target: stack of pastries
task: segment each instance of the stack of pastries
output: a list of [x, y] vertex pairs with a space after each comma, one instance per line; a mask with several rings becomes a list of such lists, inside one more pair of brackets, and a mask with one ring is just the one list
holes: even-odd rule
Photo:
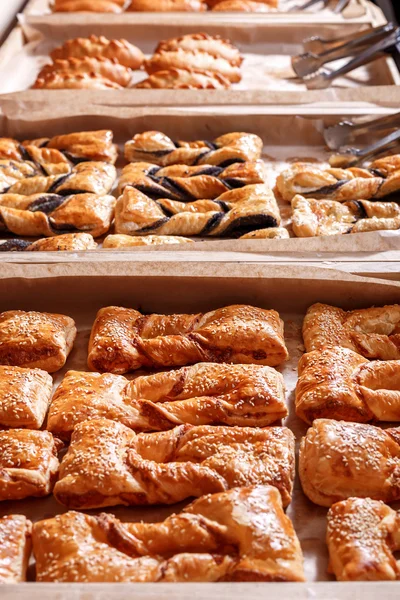
[[209, 10], [215, 11], [236, 12], [269, 12], [278, 9], [278, 0], [54, 0], [51, 7], [54, 12], [88, 12], [111, 13], [117, 14], [125, 11], [130, 12], [203, 12]]

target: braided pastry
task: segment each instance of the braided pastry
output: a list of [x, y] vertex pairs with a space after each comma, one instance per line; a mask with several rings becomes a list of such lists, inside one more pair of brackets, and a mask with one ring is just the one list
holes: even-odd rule
[[226, 89], [230, 87], [230, 83], [228, 79], [220, 74], [207, 71], [198, 72], [190, 69], [184, 70], [183, 69], [169, 68], [170, 69], [160, 70], [141, 81], [134, 86], [135, 88], [146, 89]]
[[357, 310], [347, 312], [339, 308], [328, 305], [317, 303], [309, 308], [303, 322], [303, 335], [305, 347], [307, 352], [315, 350], [319, 351], [336, 346], [347, 348], [369, 359], [400, 360], [400, 305], [395, 305]]
[[200, 140], [191, 142], [179, 141], [173, 141], [163, 133], [156, 131], [148, 131], [136, 135], [125, 144], [125, 157], [128, 162], [148, 162], [165, 167], [171, 165], [214, 165], [223, 168], [238, 162], [255, 161], [261, 158], [263, 142], [257, 135], [239, 132], [229, 133], [216, 138], [213, 142]]
[[110, 89], [122, 89], [120, 85], [95, 73], [81, 73], [58, 71], [52, 71], [37, 79], [32, 87], [35, 89], [97, 89], [101, 90]]
[[119, 13], [121, 12], [125, 1], [119, 0], [55, 0], [53, 7], [53, 12], [87, 12]]
[[37, 581], [68, 582], [137, 582], [304, 581], [303, 562], [301, 548], [291, 521], [284, 513], [279, 492], [271, 485], [238, 488], [199, 498], [181, 512], [171, 516], [161, 523], [123, 523], [108, 513], [95, 516], [69, 511], [52, 519], [36, 523], [33, 527], [33, 547], [36, 560]]
[[71, 58], [66, 59], [57, 59], [51, 64], [45, 65], [40, 71], [37, 79], [45, 78], [50, 74], [61, 72], [71, 74], [92, 74], [113, 82], [122, 87], [126, 87], [130, 84], [132, 77], [132, 70], [118, 63], [115, 59], [111, 59], [100, 57]]
[[[108, 235], [103, 242], [103, 249], [136, 247], [138, 246], [161, 245], [180, 244], [193, 243], [193, 240], [179, 236], [154, 236], [150, 235], [143, 237], [135, 237], [119, 234], [114, 235]], [[0, 252], [3, 250], [0, 244]]]
[[330, 557], [330, 570], [339, 581], [392, 581], [400, 579], [400, 564], [396, 559], [393, 553], [400, 550], [400, 512], [396, 512], [382, 502], [369, 499], [352, 498], [335, 504], [328, 511], [327, 543]]
[[127, 11], [146, 12], [201, 12], [207, 10], [207, 5], [201, 0], [131, 0], [131, 2], [126, 9]]
[[117, 160], [118, 152], [117, 146], [113, 142], [113, 132], [110, 130], [100, 130], [96, 131], [86, 131], [60, 135], [54, 137], [50, 139], [45, 138], [26, 142], [23, 145], [34, 145], [59, 150], [74, 164], [84, 161], [101, 161], [114, 164]]
[[273, 4], [267, 4], [263, 2], [259, 2], [258, 0], [224, 0], [219, 2], [212, 9], [213, 11], [236, 12], [254, 12], [265, 13], [273, 11]]
[[53, 50], [50, 54], [51, 60], [63, 59], [92, 57], [96, 58], [101, 57], [113, 60], [114, 59], [120, 64], [132, 69], [138, 69], [142, 66], [144, 59], [142, 52], [135, 46], [123, 39], [117, 40], [110, 40], [103, 36], [92, 35], [88, 38], [77, 38], [68, 40], [61, 46]]
[[31, 541], [32, 523], [24, 515], [10, 515], [0, 518], [0, 584], [15, 584], [25, 582], [31, 550]]
[[143, 367], [155, 367], [176, 366], [206, 362], [267, 365], [275, 366], [287, 360], [288, 354], [283, 335], [283, 323], [276, 311], [243, 305], [233, 305], [206, 313], [191, 314], [161, 315], [154, 314], [145, 316], [133, 309], [114, 307], [107, 307], [99, 310], [90, 335], [88, 362], [89, 368], [103, 372], [116, 373], [123, 373]]
[[19, 162], [12, 159], [0, 159], [0, 194], [3, 193], [19, 182], [23, 181], [29, 178], [33, 178], [38, 177], [41, 173], [39, 166], [36, 165], [31, 162]]
[[170, 429], [179, 424], [209, 425], [222, 424], [240, 426], [264, 426], [269, 425], [287, 416], [284, 383], [281, 374], [272, 368], [258, 365], [218, 365], [210, 363], [202, 363], [197, 365], [141, 377], [131, 382], [119, 375], [69, 371], [55, 393], [48, 416], [47, 428], [58, 437], [68, 439], [77, 424], [89, 419], [104, 418], [115, 420], [137, 431], [160, 431]]
[[132, 430], [119, 423], [105, 419], [97, 419], [78, 424], [73, 432], [70, 447], [61, 464], [59, 479], [54, 489], [55, 499], [69, 508], [88, 509], [123, 504], [128, 505], [173, 504], [189, 498], [249, 485], [274, 485], [280, 492], [284, 507], [290, 503], [293, 486], [295, 464], [294, 437], [289, 428], [275, 427], [262, 429], [210, 426], [193, 427], [189, 425], [182, 425], [167, 432], [135, 434]]
[[64, 234], [49, 238], [40, 239], [34, 242], [29, 242], [18, 239], [12, 239], [0, 241], [0, 252], [19, 251], [76, 251], [89, 250], [97, 248], [97, 244], [94, 240], [92, 234], [80, 233], [74, 234]]

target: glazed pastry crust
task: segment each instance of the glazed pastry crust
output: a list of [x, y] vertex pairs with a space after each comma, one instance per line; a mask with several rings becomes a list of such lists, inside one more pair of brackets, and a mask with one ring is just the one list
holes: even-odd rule
[[0, 518], [0, 584], [15, 584], [25, 582], [29, 559], [31, 551], [31, 541], [32, 523], [24, 515], [10, 515]]
[[228, 79], [218, 73], [214, 73], [207, 71], [197, 72], [190, 69], [184, 70], [182, 69], [171, 68], [160, 70], [141, 81], [133, 87], [143, 89], [226, 89], [230, 87], [230, 83]]
[[103, 242], [103, 249], [122, 248], [162, 245], [181, 244], [193, 243], [193, 240], [179, 236], [165, 236], [151, 235], [144, 237], [135, 237], [120, 234], [108, 235]]
[[52, 71], [38, 78], [32, 87], [35, 89], [51, 89], [55, 90], [64, 89], [89, 89], [94, 90], [121, 89], [121, 86], [112, 81], [94, 73], [81, 73], [58, 71]]
[[207, 10], [207, 6], [202, 0], [131, 0], [131, 3], [127, 6], [127, 11], [140, 12], [202, 12]]
[[288, 231], [283, 227], [270, 227], [272, 228], [263, 229], [252, 231], [240, 237], [240, 239], [287, 239], [290, 237]]
[[216, 58], [222, 58], [226, 60], [234, 66], [240, 66], [244, 60], [237, 47], [232, 44], [229, 40], [225, 40], [218, 36], [211, 36], [205, 33], [198, 33], [196, 34], [190, 34], [160, 42], [155, 51], [155, 55], [164, 52], [170, 52], [182, 49], [190, 52], [195, 51], [206, 52]]
[[269, 4], [255, 0], [223, 0], [214, 5], [212, 9], [213, 11], [228, 12], [260, 12], [264, 13], [271, 12], [274, 8], [273, 3]]
[[56, 73], [65, 73], [69, 75], [80, 74], [93, 74], [97, 76], [113, 82], [122, 87], [127, 87], [131, 81], [132, 77], [132, 70], [118, 63], [115, 59], [111, 60], [107, 58], [100, 57], [94, 58], [95, 57], [74, 58], [72, 57], [67, 59], [57, 59], [51, 64], [45, 65], [39, 73], [37, 80], [46, 79], [49, 75], [52, 76]]
[[78, 251], [97, 249], [97, 244], [94, 240], [92, 235], [84, 233], [78, 233], [76, 234], [67, 234], [56, 236], [52, 238], [45, 238], [34, 242], [26, 249], [29, 251]]
[[300, 545], [290, 520], [284, 513], [279, 492], [269, 485], [239, 488], [200, 498], [177, 515], [173, 515], [161, 523], [122, 523], [112, 515], [106, 514], [95, 516], [71, 512], [35, 524], [33, 530], [33, 544], [37, 570], [37, 581], [70, 582], [119, 582], [248, 581], [304, 581], [303, 560]]
[[88, 362], [89, 368], [103, 372], [123, 373], [143, 367], [152, 367], [177, 366], [202, 362], [229, 362], [239, 364], [254, 364], [275, 366], [287, 360], [288, 355], [283, 336], [283, 323], [276, 311], [243, 305], [233, 305], [202, 314], [180, 315], [151, 315], [145, 316], [133, 309], [114, 307], [103, 308], [98, 313], [90, 336]]
[[92, 57], [96, 58], [101, 57], [113, 60], [114, 59], [120, 64], [132, 69], [139, 69], [143, 63], [144, 57], [141, 51], [135, 46], [123, 39], [117, 40], [110, 40], [103, 36], [98, 36], [92, 35], [88, 38], [80, 38], [70, 39], [61, 46], [57, 48], [50, 53], [51, 60], [63, 59]]
[[53, 12], [93, 12], [114, 13], [118, 13], [122, 12], [123, 2], [116, 0], [55, 0], [53, 7]]

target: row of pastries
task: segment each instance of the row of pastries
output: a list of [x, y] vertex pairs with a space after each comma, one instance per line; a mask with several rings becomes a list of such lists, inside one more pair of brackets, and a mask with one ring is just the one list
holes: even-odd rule
[[53, 12], [69, 13], [70, 12], [87, 12], [110, 13], [118, 14], [125, 11], [130, 12], [203, 12], [208, 10], [230, 12], [269, 12], [278, 9], [279, 0], [55, 0], [51, 4], [51, 8]]

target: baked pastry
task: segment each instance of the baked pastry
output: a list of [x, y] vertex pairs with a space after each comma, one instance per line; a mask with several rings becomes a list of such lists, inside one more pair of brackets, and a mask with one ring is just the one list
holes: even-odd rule
[[72, 511], [33, 525], [33, 546], [36, 563], [37, 582], [133, 582], [304, 581], [303, 558], [299, 542], [290, 519], [284, 514], [279, 492], [272, 486], [255, 486], [235, 489], [201, 497], [179, 513], [171, 516], [161, 523], [122, 523], [112, 515], [103, 513], [96, 517]]
[[264, 13], [271, 12], [274, 8], [269, 4], [255, 0], [224, 0], [219, 2], [212, 9], [213, 11], [228, 12], [255, 12]]
[[0, 137], [0, 158], [1, 160], [5, 159], [10, 160], [19, 161], [23, 160], [22, 149], [20, 143], [16, 140], [12, 138]]
[[270, 227], [275, 228], [280, 225], [281, 219], [278, 206], [272, 190], [265, 184], [256, 184], [233, 189], [218, 196], [213, 200], [198, 200], [191, 202], [163, 199], [154, 200], [148, 196], [129, 186], [125, 188], [123, 193], [118, 199], [115, 212], [115, 232], [130, 235], [145, 235], [149, 234], [215, 237], [239, 237], [251, 231]]
[[0, 194], [4, 193], [14, 185], [28, 179], [35, 179], [40, 173], [40, 168], [32, 163], [30, 162], [19, 162], [7, 159], [0, 160]]
[[111, 59], [100, 57], [94, 57], [74, 58], [72, 57], [67, 59], [57, 59], [52, 63], [44, 66], [40, 71], [37, 79], [45, 78], [49, 75], [58, 72], [73, 74], [94, 74], [117, 84], [122, 87], [126, 87], [130, 84], [132, 77], [132, 69], [118, 63], [115, 59]]
[[118, 13], [122, 12], [123, 3], [116, 0], [55, 0], [53, 7], [53, 12], [93, 12], [114, 13]]
[[0, 518], [0, 584], [15, 584], [25, 582], [29, 559], [31, 551], [31, 541], [32, 523], [24, 515], [10, 515]]
[[225, 89], [229, 88], [231, 84], [227, 78], [218, 73], [214, 73], [207, 71], [198, 72], [191, 69], [182, 70], [184, 69], [169, 68], [169, 69], [160, 70], [141, 81], [133, 87], [143, 89]]
[[97, 90], [118, 89], [122, 89], [122, 87], [116, 83], [99, 75], [92, 73], [79, 73], [59, 71], [48, 72], [45, 76], [38, 77], [33, 86], [33, 89], [51, 89], [55, 90], [64, 89], [84, 89]]
[[[278, 6], [279, 0], [254, 0], [252, 1], [256, 4], [266, 5], [272, 8], [278, 8]], [[220, 4], [227, 0], [205, 0], [207, 4], [210, 8], [214, 9]]]
[[129, 505], [173, 504], [191, 497], [199, 497], [207, 493], [218, 493], [232, 488], [258, 484], [275, 486], [280, 492], [284, 507], [290, 503], [293, 486], [295, 463], [294, 436], [288, 428], [279, 427], [265, 428], [249, 428], [182, 425], [166, 432], [137, 434], [120, 423], [104, 419], [96, 419], [78, 424], [72, 435], [71, 444], [60, 466], [60, 475], [54, 489], [55, 499], [69, 508], [86, 509], [124, 504]]
[[382, 421], [400, 421], [400, 361], [369, 361], [358, 354], [346, 348], [334, 347], [307, 353], [299, 361], [299, 378], [296, 390], [296, 414], [309, 424], [316, 418], [329, 418], [339, 420], [366, 422], [373, 420]]
[[11, 429], [4, 431], [0, 431], [0, 501], [9, 500], [17, 500], [29, 497], [43, 497], [51, 493], [58, 472], [59, 464], [57, 456], [57, 443], [49, 431], [36, 431], [25, 429]]
[[50, 403], [53, 382], [51, 376], [45, 371], [38, 369], [29, 369], [12, 366], [0, 366], [0, 427], [40, 429], [42, 425]]
[[43, 238], [33, 242], [17, 239], [0, 240], [0, 252], [19, 251], [76, 251], [89, 250], [97, 248], [97, 244], [94, 240], [92, 234], [81, 233], [67, 234], [60, 235], [50, 238]]
[[232, 83], [236, 83], [240, 82], [242, 78], [240, 68], [222, 57], [216, 57], [206, 51], [196, 50], [191, 51], [178, 48], [176, 50], [166, 51], [161, 51], [155, 54], [149, 59], [145, 60], [144, 66], [147, 73], [151, 75], [160, 71], [173, 68], [185, 70], [188, 69], [201, 72], [220, 74]]
[[205, 52], [216, 58], [221, 58], [227, 60], [231, 65], [240, 67], [243, 62], [243, 58], [240, 53], [239, 49], [228, 40], [223, 39], [219, 36], [211, 36], [205, 33], [198, 33], [196, 34], [189, 34], [160, 42], [155, 50], [155, 54], [166, 52], [173, 52], [180, 49], [191, 52], [196, 51]]
[[67, 316], [42, 312], [26, 312], [17, 310], [0, 313], [0, 364], [4, 365], [43, 369], [49, 373], [57, 371], [63, 367], [71, 350], [77, 333], [74, 320]]
[[384, 430], [371, 425], [324, 419], [316, 419], [300, 443], [299, 472], [303, 490], [307, 497], [316, 504], [329, 507], [336, 502], [352, 497], [370, 498], [390, 503], [400, 500], [400, 427]]
[[283, 323], [276, 311], [243, 305], [232, 305], [206, 313], [173, 315], [143, 315], [137, 310], [112, 306], [101, 309], [97, 314], [91, 333], [89, 344], [88, 365], [93, 370], [112, 373], [124, 373], [143, 367], [156, 368], [168, 366], [178, 366], [203, 362], [253, 364], [275, 366], [287, 360], [288, 354], [283, 335]]
[[201, 12], [207, 10], [207, 5], [201, 0], [131, 0], [131, 1], [126, 10], [136, 12]]
[[124, 39], [116, 40], [110, 40], [103, 36], [92, 35], [87, 38], [77, 38], [68, 40], [61, 46], [53, 50], [50, 54], [51, 59], [54, 61], [58, 59], [81, 58], [89, 57], [114, 59], [120, 64], [132, 69], [138, 69], [143, 65], [144, 57], [140, 49], [135, 46]]
[[132, 382], [118, 375], [69, 371], [55, 393], [48, 416], [47, 429], [62, 439], [68, 439], [77, 424], [90, 419], [105, 418], [120, 422], [136, 431], [164, 431], [181, 424], [206, 425], [267, 426], [287, 416], [284, 381], [280, 373], [269, 367], [257, 365], [238, 365], [202, 363], [176, 370], [138, 377]]
[[352, 498], [334, 504], [328, 512], [327, 542], [330, 558], [330, 570], [339, 581], [392, 581], [400, 579], [400, 565], [393, 553], [400, 549], [400, 513], [393, 510], [382, 502], [369, 499]]
[[288, 231], [283, 227], [269, 227], [271, 228], [257, 230], [253, 231], [241, 236], [240, 239], [286, 239], [290, 237]]
[[84, 161], [100, 161], [115, 164], [118, 154], [118, 148], [113, 142], [113, 132], [110, 130], [99, 130], [97, 131], [86, 131], [60, 135], [50, 138], [41, 138], [23, 142], [23, 146], [29, 153], [31, 146], [36, 146], [40, 148], [55, 149], [60, 151], [74, 164]]
[[292, 213], [293, 231], [297, 237], [310, 237], [363, 232], [381, 230], [393, 230], [400, 229], [400, 206], [394, 202], [375, 202], [360, 200], [349, 201], [343, 203], [332, 200], [323, 200], [307, 199], [297, 194], [292, 201]]
[[[193, 240], [179, 236], [154, 236], [150, 235], [143, 237], [135, 237], [119, 234], [109, 235], [104, 239], [102, 247], [105, 249], [125, 248], [143, 246], [147, 246], [179, 244], [193, 243]], [[2, 249], [0, 244], [0, 253]]]
[[239, 132], [224, 134], [213, 141], [201, 140], [189, 142], [181, 141], [174, 141], [164, 134], [157, 131], [148, 131], [137, 134], [125, 144], [125, 157], [128, 162], [149, 162], [163, 167], [180, 164], [191, 165], [213, 165], [225, 168], [234, 163], [257, 160], [262, 156], [263, 142], [257, 135]]
[[303, 323], [303, 335], [306, 351], [321, 350], [335, 346], [345, 347], [369, 359], [400, 360], [400, 305], [395, 305], [356, 310], [348, 312], [333, 306], [318, 303], [311, 306], [308, 310]]

